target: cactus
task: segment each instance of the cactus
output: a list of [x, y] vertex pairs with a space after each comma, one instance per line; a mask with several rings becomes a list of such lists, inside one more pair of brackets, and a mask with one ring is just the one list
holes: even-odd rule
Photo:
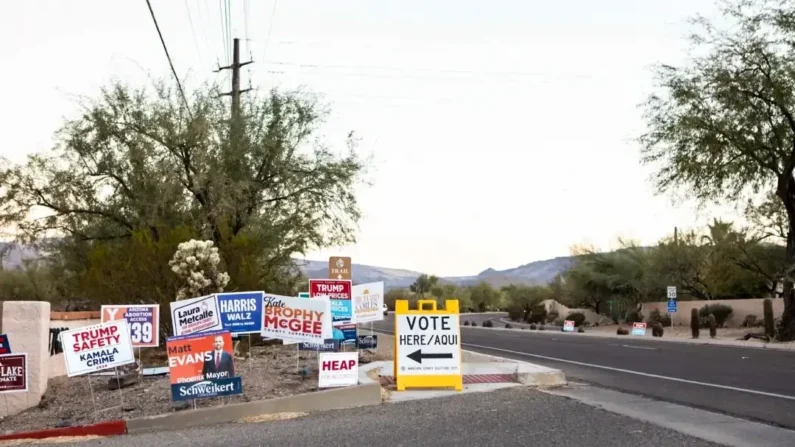
[[690, 323], [692, 338], [699, 338], [699, 318], [698, 309], [694, 308], [691, 311], [691, 318]]
[[763, 308], [764, 322], [765, 334], [770, 337], [773, 338], [775, 334], [775, 330], [773, 308], [773, 304], [771, 299], [768, 298], [763, 301]]

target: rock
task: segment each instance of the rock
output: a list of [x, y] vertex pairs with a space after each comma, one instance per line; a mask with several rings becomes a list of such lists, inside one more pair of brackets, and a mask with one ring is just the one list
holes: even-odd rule
[[129, 404], [122, 406], [122, 411], [126, 412], [130, 412], [136, 410], [136, 407], [130, 404]]
[[61, 428], [70, 427], [73, 425], [71, 421], [67, 420], [61, 420], [54, 426], [57, 428]]
[[108, 379], [108, 390], [115, 390], [121, 388], [125, 388], [133, 385], [139, 382], [139, 375], [135, 372], [117, 377], [113, 377]]
[[173, 407], [175, 411], [180, 411], [188, 409], [191, 407], [190, 403], [187, 401], [179, 401], [173, 403]]

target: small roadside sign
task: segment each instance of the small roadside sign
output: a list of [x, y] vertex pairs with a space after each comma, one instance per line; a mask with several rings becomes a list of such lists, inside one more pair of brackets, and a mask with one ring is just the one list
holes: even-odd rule
[[[437, 310], [435, 300], [418, 300], [416, 310], [409, 310], [407, 300], [397, 300], [395, 306], [396, 331], [395, 336], [394, 375], [396, 379], [398, 391], [403, 391], [407, 388], [451, 387], [459, 391], [463, 389], [461, 358], [459, 305], [458, 300], [446, 300], [445, 310]], [[422, 310], [426, 306], [430, 306], [430, 310]]]
[[564, 323], [562, 331], [565, 332], [574, 332], [575, 330], [575, 322], [571, 320], [565, 320]]
[[24, 392], [28, 391], [28, 365], [26, 353], [9, 353], [0, 355], [0, 389], [0, 393]]
[[353, 352], [331, 353], [325, 352], [318, 355], [318, 360], [319, 366], [318, 371], [318, 388], [340, 387], [353, 386], [358, 385], [358, 352]]
[[676, 313], [677, 311], [677, 301], [674, 299], [669, 299], [667, 303], [667, 309], [668, 313]]
[[328, 279], [347, 280], [352, 280], [351, 269], [351, 257], [343, 257], [333, 256], [329, 257], [328, 268]]
[[631, 333], [633, 335], [641, 336], [645, 336], [646, 335], [647, 327], [647, 323], [643, 322], [635, 322], [637, 323], [633, 323], [633, 327]]
[[677, 288], [674, 286], [668, 286], [667, 289], [667, 297], [669, 300], [673, 299], [677, 299]]

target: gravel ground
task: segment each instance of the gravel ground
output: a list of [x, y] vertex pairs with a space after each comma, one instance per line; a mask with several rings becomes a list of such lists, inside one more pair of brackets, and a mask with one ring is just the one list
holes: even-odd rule
[[[39, 406], [0, 421], [0, 433], [21, 432], [72, 425], [85, 425], [107, 420], [130, 419], [161, 414], [175, 411], [172, 401], [168, 376], [146, 377], [140, 382], [121, 391], [108, 389], [109, 376], [84, 376], [69, 378], [64, 376], [51, 379]], [[317, 387], [317, 358], [315, 353], [302, 351], [298, 360], [297, 345], [252, 347], [250, 360], [235, 359], [235, 367], [242, 378], [244, 394], [225, 398], [211, 398], [196, 400], [197, 408], [215, 406], [224, 404], [266, 399], [315, 391]], [[360, 360], [364, 363], [380, 359], [377, 353], [363, 353]], [[311, 374], [304, 379], [297, 371], [306, 367], [311, 367]], [[92, 392], [97, 411], [95, 415], [91, 397]], [[121, 404], [123, 398], [126, 411], [122, 411]], [[145, 362], [147, 367], [158, 362]]]
[[260, 423], [234, 424], [187, 430], [119, 437], [69, 444], [84, 447], [124, 447], [132, 445], [159, 447], [233, 446], [238, 447], [270, 446], [297, 447], [319, 446], [450, 447], [470, 446], [487, 447], [502, 447], [536, 445], [550, 446], [637, 447], [651, 446], [712, 447], [717, 445], [669, 430], [604, 411], [575, 401], [523, 388], [513, 388], [487, 393], [474, 393], [446, 398], [421, 400], [318, 413], [295, 419]]

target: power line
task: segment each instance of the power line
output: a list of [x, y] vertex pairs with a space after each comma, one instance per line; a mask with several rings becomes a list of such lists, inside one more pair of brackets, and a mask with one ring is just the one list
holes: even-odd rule
[[173, 75], [175, 79], [181, 96], [185, 105], [188, 114], [191, 120], [193, 119], [188, 102], [179, 78], [174, 67], [172, 60], [169, 53], [161, 31], [157, 21], [153, 10], [151, 5], [150, 0], [146, 0], [152, 18], [161, 42], [163, 48], [171, 69]]
[[263, 60], [265, 60], [267, 53], [268, 47], [271, 39], [271, 35], [273, 27], [275, 13], [277, 8], [278, 0], [273, 0], [273, 5], [269, 21], [268, 31], [264, 45]]
[[193, 21], [188, 2], [188, 0], [185, 0], [185, 5], [189, 22], [191, 28], [192, 34], [193, 39], [197, 53], [197, 55], [201, 60], [201, 53], [199, 49], [199, 46]]

